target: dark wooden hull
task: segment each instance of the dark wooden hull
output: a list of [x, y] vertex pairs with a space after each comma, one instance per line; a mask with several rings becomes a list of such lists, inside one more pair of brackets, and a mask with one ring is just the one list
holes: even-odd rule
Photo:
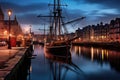
[[59, 46], [44, 46], [44, 50], [46, 53], [50, 53], [56, 55], [64, 56], [68, 53], [70, 52], [70, 45], [63, 45]]
[[[53, 62], [66, 63], [71, 63], [71, 53], [70, 52], [66, 53], [65, 52], [63, 56], [63, 54], [59, 54], [59, 55], [56, 53], [45, 52], [45, 57]], [[57, 55], [56, 56], [56, 54], [57, 54]]]

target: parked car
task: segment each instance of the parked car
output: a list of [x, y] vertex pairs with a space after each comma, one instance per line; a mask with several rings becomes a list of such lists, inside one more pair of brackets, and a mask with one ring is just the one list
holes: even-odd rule
[[0, 46], [6, 46], [7, 44], [7, 42], [5, 41], [0, 41]]

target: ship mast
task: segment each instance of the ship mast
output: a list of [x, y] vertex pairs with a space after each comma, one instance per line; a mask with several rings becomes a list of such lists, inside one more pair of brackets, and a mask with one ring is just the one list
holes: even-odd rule
[[61, 18], [61, 13], [60, 4], [60, 0], [58, 0], [58, 35], [61, 35], [61, 20], [60, 22]]
[[61, 9], [60, 5], [61, 7], [60, 0], [54, 0], [54, 2], [53, 7], [54, 5], [53, 10], [53, 17], [54, 15], [53, 19], [53, 23], [52, 26], [53, 24], [53, 29], [54, 37], [57, 38], [57, 35], [58, 37], [61, 33]]
[[[40, 15], [36, 17], [50, 17], [50, 36], [56, 38], [57, 38], [57, 36], [61, 35], [62, 29], [61, 31], [62, 28], [60, 27], [64, 25], [62, 25], [63, 21], [63, 20], [61, 19], [65, 17], [62, 17], [62, 11], [61, 6], [68, 6], [66, 5], [61, 5], [60, 0], [54, 0], [54, 3], [53, 1], [54, 4], [49, 4], [49, 6], [53, 6], [53, 10], [52, 15], [44, 16], [42, 16]], [[51, 20], [52, 20], [52, 21], [51, 22]], [[62, 23], [61, 24], [61, 22], [62, 22]], [[63, 28], [64, 28], [64, 27], [63, 26]]]
[[57, 26], [56, 28], [57, 22], [57, 18], [56, 14], [57, 16], [56, 5], [56, 0], [54, 0], [54, 5], [53, 12], [54, 16], [53, 14], [54, 18], [53, 21], [54, 33], [55, 37], [57, 34], [57, 28], [56, 30]]
[[61, 6], [67, 6], [65, 5], [61, 5], [60, 0], [56, 0], [58, 1], [54, 0], [54, 13], [55, 27], [55, 35], [59, 34], [58, 35], [58, 36], [61, 35], [62, 30], [60, 29], [62, 29], [61, 27], [62, 17], [63, 19], [62, 15], [62, 11]]

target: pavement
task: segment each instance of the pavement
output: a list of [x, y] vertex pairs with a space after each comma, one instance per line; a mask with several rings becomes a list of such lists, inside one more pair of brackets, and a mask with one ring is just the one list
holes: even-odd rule
[[4, 77], [8, 74], [9, 74], [12, 69], [13, 67], [14, 69], [14, 67], [18, 62], [24, 54], [26, 50], [26, 48], [24, 47], [12, 47], [12, 49], [7, 49], [7, 46], [4, 46], [0, 47], [0, 80], [4, 80]]

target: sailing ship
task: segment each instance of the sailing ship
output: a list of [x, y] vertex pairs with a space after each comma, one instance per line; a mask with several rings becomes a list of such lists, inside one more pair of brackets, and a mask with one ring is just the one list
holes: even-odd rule
[[62, 15], [62, 11], [61, 6], [62, 6], [60, 2], [60, 0], [54, 0], [53, 9], [53, 14], [51, 16], [50, 33], [49, 35], [46, 39], [44, 48], [45, 46], [45, 51], [50, 52], [60, 52], [60, 54], [63, 53], [67, 53], [69, 51], [70, 47], [70, 43], [67, 38], [64, 37], [61, 32], [62, 32], [62, 20], [63, 22], [62, 18], [63, 19]]
[[[65, 54], [63, 53], [68, 53], [70, 51], [71, 41], [79, 37], [75, 37], [71, 39], [69, 39], [66, 35], [68, 32], [64, 24], [67, 24], [65, 23], [64, 23], [63, 19], [64, 17], [62, 15], [62, 11], [61, 6], [65, 6], [66, 5], [62, 5], [60, 1], [61, 0], [54, 0], [54, 4], [50, 4], [50, 6], [53, 6], [53, 10], [51, 15], [49, 16], [50, 18], [50, 26], [49, 31], [50, 33], [48, 37], [46, 38], [44, 48], [46, 53], [47, 52], [58, 52], [57, 54], [61, 53]], [[80, 20], [84, 18], [84, 17], [80, 18], [79, 18], [75, 20], [74, 21], [78, 20]], [[69, 21], [71, 22], [69, 22], [67, 23], [73, 22], [73, 21]]]

